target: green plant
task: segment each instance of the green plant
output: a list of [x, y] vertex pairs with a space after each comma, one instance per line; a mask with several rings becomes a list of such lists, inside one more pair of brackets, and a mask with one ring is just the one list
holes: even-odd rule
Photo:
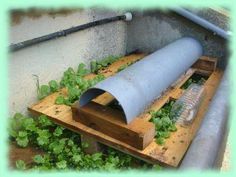
[[70, 105], [80, 98], [81, 94], [85, 91], [90, 87], [96, 84], [101, 81], [105, 78], [103, 75], [99, 74], [92, 79], [88, 80], [86, 80], [80, 75], [78, 75], [70, 69], [70, 72], [65, 72], [63, 78], [61, 82], [63, 87], [64, 85], [67, 89], [67, 96], [64, 96], [60, 95], [56, 98], [55, 103], [58, 104], [63, 104]]
[[55, 80], [51, 80], [49, 83], [50, 90], [51, 92], [55, 92], [59, 90], [59, 85]]
[[[68, 169], [83, 170], [109, 170], [107, 171], [118, 169], [141, 168], [152, 168], [152, 166], [142, 161], [136, 159], [126, 154], [124, 154], [111, 148], [107, 148], [103, 153], [95, 153], [90, 155], [85, 153], [86, 144], [81, 143], [80, 139], [80, 135], [62, 127], [53, 123], [46, 116], [42, 115], [36, 118], [27, 117], [19, 113], [17, 113], [11, 118], [11, 122], [9, 127], [10, 137], [11, 141], [15, 141], [17, 145], [24, 148], [29, 146], [38, 148], [44, 151], [44, 153], [36, 155], [32, 157], [33, 163], [29, 165], [28, 169], [39, 170], [51, 170], [55, 169], [62, 170]], [[23, 160], [17, 160], [16, 165], [17, 169], [26, 169], [26, 166]], [[26, 144], [16, 140], [23, 137], [27, 137], [28, 140]]]
[[171, 132], [173, 132], [177, 130], [174, 120], [172, 120], [170, 116], [171, 108], [174, 103], [174, 101], [170, 101], [164, 105], [160, 110], [156, 111], [150, 111], [151, 117], [150, 121], [154, 123], [155, 125], [156, 132], [155, 136], [156, 140], [156, 143], [162, 145], [165, 143], [165, 139], [168, 138], [169, 138]]
[[207, 77], [202, 76], [198, 74], [193, 74], [181, 87], [181, 89], [187, 89], [192, 83], [196, 83], [197, 84], [202, 85], [206, 82], [207, 78]]
[[39, 100], [40, 98], [40, 100], [44, 98], [50, 94], [59, 90], [59, 86], [57, 82], [55, 80], [51, 80], [48, 84], [49, 85], [43, 85], [39, 86], [39, 82], [37, 77], [37, 96]]
[[84, 76], [91, 72], [90, 71], [90, 70], [86, 69], [86, 65], [84, 63], [80, 63], [77, 68], [77, 71], [70, 67], [64, 72], [62, 77], [58, 84], [56, 80], [52, 80], [47, 84], [49, 85], [39, 85], [39, 79], [37, 75], [33, 75], [36, 77], [37, 81], [36, 86], [37, 84], [37, 91], [38, 99], [42, 99], [54, 92], [56, 92], [60, 90], [58, 89], [65, 87], [67, 90], [67, 96], [64, 96], [60, 95], [56, 98], [55, 103], [58, 104], [65, 104], [70, 106], [71, 105], [77, 100], [81, 97], [79, 96], [90, 87], [93, 86], [104, 79], [105, 77], [101, 74], [98, 74], [98, 73], [99, 70], [104, 68], [108, 66], [114, 62], [118, 59], [118, 57], [110, 56], [108, 57], [103, 59], [99, 61], [91, 61], [90, 66], [91, 64], [91, 70], [92, 72], [97, 74], [93, 79], [87, 80], [84, 79]]
[[49, 95], [51, 93], [50, 88], [48, 85], [41, 85], [38, 90], [38, 99], [42, 99]]
[[[37, 88], [37, 91], [38, 99], [42, 99], [54, 92], [60, 91], [59, 90], [60, 88], [65, 87], [73, 87], [73, 90], [75, 90], [74, 88], [76, 85], [76, 79], [77, 81], [80, 77], [81, 78], [90, 72], [87, 68], [86, 70], [86, 66], [84, 63], [80, 63], [78, 66], [76, 73], [70, 66], [65, 72], [60, 82], [59, 83], [61, 84], [58, 84], [58, 82], [54, 80], [49, 81], [48, 84], [49, 85], [39, 85], [39, 79], [37, 75], [33, 75], [35, 76], [37, 80], [36, 84]], [[72, 91], [74, 95], [74, 93], [76, 91]], [[66, 102], [70, 102], [70, 99], [69, 101]], [[72, 97], [71, 99], [73, 99]]]
[[26, 165], [24, 161], [22, 160], [17, 160], [15, 164], [16, 164], [16, 168], [19, 170], [25, 170], [26, 169]]
[[118, 61], [116, 60], [120, 57], [110, 56], [108, 57], [107, 57], [101, 60], [97, 61], [94, 60], [90, 62], [90, 64], [91, 72], [97, 74], [100, 72], [98, 71], [110, 65], [116, 61]]

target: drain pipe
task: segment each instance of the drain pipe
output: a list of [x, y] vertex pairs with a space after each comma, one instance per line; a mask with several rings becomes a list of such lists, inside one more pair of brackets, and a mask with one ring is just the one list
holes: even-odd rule
[[196, 136], [193, 141], [182, 162], [179, 169], [193, 169], [204, 170], [214, 168], [220, 151], [220, 148], [223, 142], [222, 141], [224, 138], [227, 126], [229, 102], [229, 75], [228, 68], [223, 77], [219, 87], [211, 103], [207, 113]]
[[219, 36], [221, 36], [223, 38], [228, 40], [229, 38], [232, 34], [232, 32], [230, 31], [226, 31], [219, 27], [200, 17], [189, 11], [184, 9], [185, 8], [175, 8], [177, 9], [172, 9], [174, 12], [184, 17], [201, 26], [204, 28], [213, 32]]
[[37, 44], [54, 39], [64, 36], [66, 36], [75, 32], [76, 32], [93, 27], [100, 25], [106, 24], [111, 22], [120, 21], [118, 20], [131, 21], [132, 19], [132, 14], [129, 12], [128, 12], [123, 15], [112, 17], [94, 21], [89, 23], [73, 27], [63, 30], [52, 33], [39, 37], [28, 40], [15, 44], [11, 44], [10, 47], [9, 46], [11, 52], [13, 52], [24, 48], [27, 47]]

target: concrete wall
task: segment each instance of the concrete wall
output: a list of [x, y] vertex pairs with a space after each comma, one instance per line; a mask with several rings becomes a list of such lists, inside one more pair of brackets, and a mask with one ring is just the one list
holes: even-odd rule
[[[172, 12], [165, 12], [158, 10], [149, 10], [147, 11], [132, 11], [134, 16], [132, 22], [116, 22], [75, 33], [71, 35], [37, 45], [12, 53], [9, 60], [9, 80], [10, 87], [9, 110], [11, 115], [16, 112], [26, 112], [26, 107], [36, 101], [36, 82], [32, 75], [39, 75], [40, 83], [44, 84], [53, 79], [59, 79], [62, 75], [64, 70], [69, 67], [76, 67], [80, 62], [84, 62], [88, 64], [90, 59], [99, 59], [111, 55], [124, 55], [133, 51], [137, 50], [150, 53], [179, 38], [186, 36], [191, 36], [196, 38], [203, 44], [204, 50], [204, 54], [210, 56], [220, 58], [220, 66], [224, 67], [227, 56], [226, 45], [225, 41], [199, 26]], [[113, 16], [117, 14], [122, 14], [121, 10], [114, 12], [106, 10], [84, 10], [74, 11], [64, 14], [49, 15], [45, 14], [35, 18], [31, 18], [26, 16], [19, 22], [11, 26], [10, 31], [11, 43], [15, 43], [36, 37], [70, 27], [106, 17]], [[205, 13], [204, 11], [195, 12], [216, 24], [220, 24], [221, 27], [227, 28], [227, 21], [221, 18], [213, 19], [216, 15], [212, 16], [212, 12]]]
[[[126, 46], [126, 27], [125, 22], [120, 21], [93, 28], [72, 34], [68, 36], [46, 42], [30, 47], [18, 51], [10, 54], [9, 63], [9, 110], [10, 116], [16, 112], [27, 113], [27, 107], [37, 101], [36, 86], [36, 81], [32, 75], [39, 75], [40, 84], [46, 84], [53, 79], [59, 80], [63, 74], [63, 71], [69, 67], [77, 68], [77, 65], [81, 62], [88, 64], [91, 59], [100, 59], [110, 55], [119, 56], [125, 54]], [[79, 10], [64, 14], [49, 15], [42, 13], [42, 15], [36, 17], [28, 16], [23, 16], [17, 23], [13, 23], [10, 28], [10, 43], [16, 43], [53, 32], [89, 22], [95, 20], [120, 14], [120, 12], [105, 11], [99, 10]]]
[[[154, 51], [164, 46], [173, 41], [182, 37], [187, 36], [193, 37], [199, 40], [203, 46], [204, 50], [204, 55], [220, 58], [220, 66], [224, 67], [227, 56], [226, 44], [224, 40], [203, 28], [188, 20], [172, 12], [156, 10], [151, 10], [149, 11], [133, 11], [134, 17], [132, 21], [128, 23], [128, 31], [127, 52], [138, 50], [149, 53]], [[212, 19], [212, 23], [213, 21], [217, 25], [224, 22]], [[207, 17], [210, 21], [210, 16], [206, 13], [204, 17]], [[225, 19], [225, 25], [227, 22]]]

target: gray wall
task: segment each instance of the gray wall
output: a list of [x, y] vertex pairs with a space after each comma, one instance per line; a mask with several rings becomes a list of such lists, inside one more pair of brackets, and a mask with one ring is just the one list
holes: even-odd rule
[[[137, 50], [150, 53], [179, 38], [186, 36], [191, 36], [200, 40], [204, 48], [204, 54], [210, 56], [220, 58], [220, 66], [224, 67], [227, 54], [225, 41], [206, 30], [172, 12], [163, 12], [159, 10], [151, 10], [147, 11], [133, 11], [134, 16], [132, 22], [116, 22], [75, 33], [71, 35], [23, 49], [19, 51], [10, 54], [9, 63], [9, 82], [10, 86], [9, 105], [10, 116], [16, 112], [27, 113], [27, 107], [37, 101], [36, 96], [36, 82], [32, 75], [39, 75], [40, 83], [44, 84], [53, 79], [59, 80], [62, 75], [64, 70], [70, 66], [75, 68], [80, 62], [84, 62], [88, 64], [91, 59], [99, 59], [111, 55], [124, 55]], [[94, 20], [112, 16], [123, 13], [119, 11], [114, 12], [106, 10], [91, 9], [89, 10], [80, 10], [71, 12], [63, 15], [59, 14], [53, 15], [44, 14], [36, 18], [25, 16], [17, 24], [13, 24], [10, 29], [10, 42], [15, 43], [67, 28], [77, 25], [86, 23]], [[198, 11], [197, 13], [214, 22], [225, 28], [227, 21], [224, 19], [214, 19], [212, 13], [205, 13]]]
[[[132, 51], [137, 50], [150, 53], [164, 46], [171, 42], [184, 36], [188, 36], [193, 37], [197, 39], [202, 43], [204, 50], [204, 55], [220, 58], [220, 66], [224, 67], [225, 61], [224, 59], [227, 57], [226, 44], [224, 40], [203, 28], [176, 14], [172, 12], [156, 10], [151, 10], [149, 11], [138, 11], [133, 11], [134, 17], [132, 21], [128, 23], [128, 32], [127, 51], [128, 53]], [[218, 24], [223, 21], [217, 21], [210, 16], [205, 13], [204, 17], [208, 18], [208, 20], [212, 19], [212, 22]], [[227, 24], [227, 21], [224, 22]], [[209, 14], [213, 13], [208, 13]]]
[[[59, 80], [63, 74], [63, 71], [69, 67], [76, 67], [81, 62], [88, 64], [91, 59], [100, 59], [110, 55], [120, 56], [125, 54], [126, 48], [126, 26], [124, 22], [120, 21], [98, 27], [93, 28], [72, 34], [68, 36], [46, 42], [30, 47], [18, 51], [10, 54], [9, 63], [9, 110], [10, 116], [16, 112], [27, 113], [27, 107], [37, 101], [36, 95], [36, 82], [33, 75], [39, 75], [40, 84], [46, 84], [53, 79]], [[53, 32], [89, 22], [101, 18], [113, 16], [120, 12], [105, 11], [97, 10], [79, 10], [64, 14], [49, 15], [44, 13], [36, 18], [29, 16], [23, 16], [19, 22], [10, 26], [10, 43], [15, 43], [47, 34]]]

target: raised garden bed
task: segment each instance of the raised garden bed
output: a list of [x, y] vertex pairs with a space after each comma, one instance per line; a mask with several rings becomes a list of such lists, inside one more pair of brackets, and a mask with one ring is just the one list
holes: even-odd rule
[[[39, 87], [39, 95], [42, 100], [30, 107], [29, 111], [36, 115], [45, 115], [56, 123], [51, 127], [45, 128], [46, 134], [56, 141], [61, 141], [61, 139], [66, 138], [66, 140], [62, 140], [63, 147], [60, 151], [64, 157], [58, 157], [52, 158], [49, 154], [48, 158], [47, 153], [53, 154], [54, 149], [40, 144], [38, 140], [40, 136], [38, 132], [34, 133], [28, 137], [32, 136], [32, 140], [29, 140], [30, 148], [38, 147], [46, 152], [46, 156], [39, 156], [35, 159], [26, 163], [27, 168], [32, 167], [40, 169], [62, 169], [69, 168], [83, 170], [101, 169], [104, 170], [114, 169], [145, 168], [152, 168], [153, 166], [137, 159], [114, 150], [105, 151], [101, 153], [97, 153], [90, 155], [84, 153], [84, 147], [86, 150], [86, 145], [80, 145], [79, 133], [89, 136], [104, 144], [129, 154], [133, 156], [153, 164], [160, 164], [166, 166], [170, 166], [177, 167], [186, 151], [198, 128], [217, 87], [220, 81], [222, 74], [220, 70], [210, 67], [205, 68], [198, 65], [199, 63], [191, 68], [176, 81], [169, 89], [164, 92], [162, 96], [155, 101], [145, 113], [140, 116], [141, 119], [155, 123], [155, 119], [161, 116], [158, 112], [162, 110], [169, 114], [166, 107], [171, 106], [173, 101], [181, 96], [183, 92], [181, 88], [194, 73], [203, 73], [203, 77], [208, 76], [204, 84], [207, 94], [192, 125], [186, 128], [178, 125], [172, 127], [172, 131], [162, 131], [162, 133], [157, 133], [156, 137], [150, 145], [143, 150], [138, 150], [124, 143], [86, 126], [72, 119], [72, 113], [70, 105], [79, 98], [80, 92], [85, 90], [90, 86], [103, 79], [103, 77], [108, 77], [125, 68], [121, 66], [127, 66], [142, 58], [145, 54], [135, 54], [121, 58], [113, 63], [105, 64], [100, 70], [94, 69], [95, 74], [89, 74], [81, 64], [76, 75], [80, 72], [83, 79], [74, 84], [79, 85], [78, 83], [88, 80], [91, 81], [85, 83], [81, 91], [80, 87], [72, 87], [67, 83], [73, 82], [73, 70], [67, 70], [66, 77], [63, 77], [64, 81], [59, 85], [68, 87], [59, 90], [59, 86], [52, 82], [49, 86]], [[93, 100], [96, 102], [105, 106], [110, 104], [115, 99], [106, 93]], [[78, 136], [77, 140], [72, 143], [76, 144], [77, 153], [72, 153], [68, 155], [67, 151], [71, 152], [73, 149], [66, 149], [69, 145], [70, 136]], [[201, 61], [212, 64], [213, 60], [204, 56]], [[18, 158], [11, 158], [12, 162], [21, 159], [19, 155]], [[19, 138], [19, 130], [13, 139]], [[15, 157], [13, 154], [17, 151], [12, 150], [11, 157]], [[18, 162], [20, 167], [24, 167], [23, 163]], [[22, 134], [20, 138], [24, 139], [26, 135]], [[69, 136], [65, 137], [64, 130]], [[60, 125], [69, 129], [69, 130], [62, 128]], [[97, 66], [97, 62], [93, 67]], [[159, 169], [159, 165], [155, 166]], [[101, 75], [97, 76], [98, 72]], [[60, 135], [56, 136], [58, 132]], [[86, 162], [88, 164], [82, 164]], [[90, 80], [94, 78], [95, 80]], [[38, 121], [36, 117], [36, 122]]]

